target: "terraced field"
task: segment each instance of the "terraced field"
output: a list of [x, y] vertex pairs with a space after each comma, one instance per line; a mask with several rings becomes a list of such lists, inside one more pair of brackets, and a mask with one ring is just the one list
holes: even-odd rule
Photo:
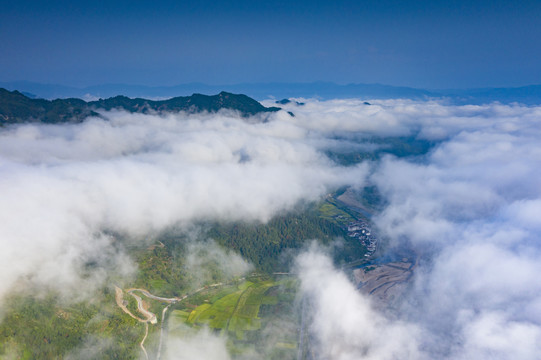
[[416, 263], [415, 261], [404, 258], [402, 261], [397, 261], [379, 265], [370, 266], [354, 270], [354, 275], [355, 279], [358, 283], [358, 287], [363, 293], [368, 294], [379, 299], [381, 304], [385, 304], [390, 302], [401, 295], [413, 273]]

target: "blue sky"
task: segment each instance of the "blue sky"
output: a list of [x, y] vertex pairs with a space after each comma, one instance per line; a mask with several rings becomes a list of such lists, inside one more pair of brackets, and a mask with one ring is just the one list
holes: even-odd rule
[[79, 86], [107, 83], [122, 83], [148, 85], [171, 85], [193, 82], [213, 84], [230, 84], [244, 82], [297, 82], [330, 81], [340, 83], [378, 83], [426, 88], [522, 86], [541, 83], [541, 1], [399, 1], [395, 0], [369, 1], [204, 1], [81, 1], [0, 1], [0, 82], [21, 80]]

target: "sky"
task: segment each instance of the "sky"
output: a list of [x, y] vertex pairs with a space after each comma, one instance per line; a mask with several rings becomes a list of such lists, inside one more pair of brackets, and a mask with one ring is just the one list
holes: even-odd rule
[[166, 1], [12, 1], [0, 0], [0, 82], [23, 81], [60, 84], [80, 87], [108, 83], [164, 86], [196, 82], [214, 85], [244, 83], [329, 81], [339, 83], [377, 83], [430, 89], [521, 86], [541, 83], [541, 28], [538, 23], [541, 7], [540, 1], [465, 0], [453, 1], [424, 0], [336, 1]]

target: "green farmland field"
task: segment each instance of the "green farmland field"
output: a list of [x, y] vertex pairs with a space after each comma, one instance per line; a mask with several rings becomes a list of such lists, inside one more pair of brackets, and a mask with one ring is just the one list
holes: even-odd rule
[[186, 311], [178, 310], [174, 311], [173, 314], [177, 320], [185, 319], [184, 322], [192, 326], [201, 326], [206, 325], [213, 329], [235, 333], [238, 339], [242, 339], [244, 335], [244, 331], [252, 331], [261, 329], [261, 322], [258, 316], [261, 305], [267, 305], [276, 304], [279, 300], [274, 296], [265, 296], [265, 293], [271, 288], [278, 284], [271, 280], [254, 282], [246, 281], [236, 287], [232, 287], [223, 290], [213, 296], [206, 302], [198, 306], [190, 312], [188, 316]]

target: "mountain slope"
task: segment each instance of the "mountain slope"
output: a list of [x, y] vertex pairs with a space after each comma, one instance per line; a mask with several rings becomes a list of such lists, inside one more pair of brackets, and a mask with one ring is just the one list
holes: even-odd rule
[[26, 122], [60, 123], [69, 122], [80, 122], [90, 116], [101, 116], [95, 111], [102, 110], [120, 109], [130, 112], [146, 113], [151, 112], [161, 113], [186, 111], [191, 113], [204, 112], [216, 112], [222, 109], [228, 109], [237, 111], [244, 117], [264, 112], [272, 112], [280, 110], [275, 107], [266, 108], [255, 100], [245, 95], [222, 92], [217, 95], [211, 96], [199, 94], [193, 94], [192, 96], [176, 97], [166, 100], [156, 101], [139, 98], [132, 99], [124, 96], [120, 96], [89, 102], [75, 98], [48, 100], [31, 98], [17, 91], [10, 91], [0, 88], [0, 124], [10, 124]]

